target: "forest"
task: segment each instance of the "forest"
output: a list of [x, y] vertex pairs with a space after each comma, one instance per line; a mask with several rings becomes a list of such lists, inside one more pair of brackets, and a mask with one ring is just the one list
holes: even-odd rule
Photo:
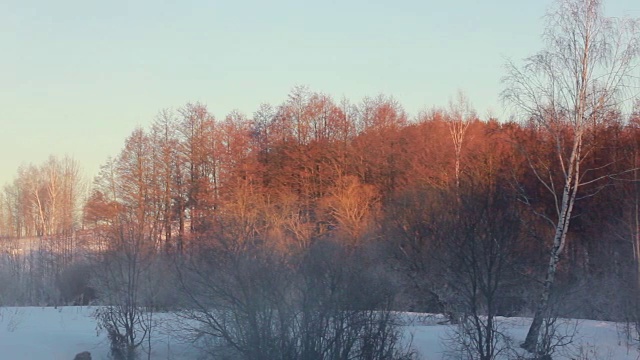
[[453, 96], [449, 104], [410, 116], [395, 97], [382, 94], [355, 102], [296, 85], [280, 104], [263, 104], [250, 115], [235, 111], [219, 119], [203, 103], [189, 103], [177, 109], [162, 109], [147, 127], [136, 128], [124, 141], [122, 150], [104, 163], [99, 174], [88, 184], [74, 158], [53, 156], [42, 164], [22, 166], [0, 194], [0, 277], [2, 306], [101, 304], [95, 320], [109, 333], [114, 353], [130, 358], [153, 330], [153, 311], [174, 311], [211, 356], [232, 359], [408, 359], [412, 356], [394, 325], [396, 311], [440, 313], [459, 329], [459, 343], [474, 356], [460, 358], [494, 359], [501, 347], [500, 331], [493, 319], [498, 316], [530, 316], [535, 322], [523, 347], [542, 357], [560, 343], [551, 330], [557, 317], [598, 319], [640, 324], [640, 98], [625, 93], [629, 79], [637, 78], [638, 32], [625, 23], [615, 24], [601, 14], [598, 0], [559, 1], [546, 31], [547, 48], [520, 64], [508, 64], [502, 97], [519, 114], [508, 120], [479, 116], [463, 93]]

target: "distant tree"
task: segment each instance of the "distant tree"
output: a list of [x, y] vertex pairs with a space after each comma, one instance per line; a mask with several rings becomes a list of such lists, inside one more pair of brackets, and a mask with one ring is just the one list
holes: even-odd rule
[[371, 227], [378, 207], [380, 198], [378, 193], [374, 186], [361, 183], [357, 177], [353, 176], [345, 176], [339, 178], [336, 182], [335, 186], [330, 190], [328, 195], [323, 199], [323, 203], [327, 211], [333, 220], [334, 226], [337, 226], [342, 235], [338, 237], [348, 239], [349, 245], [356, 245]]
[[26, 234], [26, 225], [25, 224], [26, 220], [22, 211], [23, 205], [21, 199], [24, 197], [21, 195], [22, 191], [17, 179], [10, 184], [5, 185], [4, 190], [3, 206], [5, 210], [6, 226], [5, 232], [6, 236], [18, 238]]
[[[215, 145], [215, 130], [216, 124], [215, 119], [203, 104], [188, 104], [179, 110], [180, 117], [177, 130], [179, 140], [178, 147], [178, 154], [180, 167], [178, 175], [180, 184], [185, 188], [182, 196], [184, 203], [179, 206], [179, 218], [188, 216], [190, 233], [200, 233], [206, 231], [209, 225], [206, 213], [214, 208], [213, 199], [216, 191], [214, 187], [216, 183], [216, 169], [214, 161], [217, 156]], [[183, 239], [185, 235], [181, 234], [178, 238]], [[179, 244], [177, 248], [181, 248], [183, 244]]]
[[407, 124], [407, 116], [404, 110], [397, 100], [390, 96], [380, 95], [374, 98], [366, 97], [358, 107], [358, 128], [360, 133], [373, 130], [382, 131], [393, 128], [397, 129]]
[[251, 135], [257, 149], [259, 149], [259, 153], [261, 157], [267, 154], [272, 149], [274, 138], [273, 140], [274, 134], [273, 124], [275, 117], [275, 111], [271, 105], [264, 103], [253, 113], [252, 122]]
[[176, 132], [176, 122], [175, 115], [167, 109], [158, 114], [151, 127], [150, 138], [153, 157], [154, 181], [155, 186], [152, 195], [160, 213], [163, 231], [163, 236], [165, 251], [170, 252], [179, 246], [181, 241], [175, 242], [173, 237], [174, 223], [176, 220], [176, 213], [179, 212], [178, 205], [175, 200], [180, 197], [177, 187], [175, 174], [179, 167], [178, 159], [178, 140]]
[[401, 130], [407, 123], [407, 116], [403, 108], [394, 98], [382, 96], [375, 98], [365, 98], [358, 108], [359, 112], [356, 122], [359, 133], [352, 142], [349, 162], [350, 174], [358, 176], [364, 183], [375, 185], [384, 197], [402, 184], [402, 180], [407, 179], [404, 172], [408, 159], [401, 155], [405, 150]]
[[452, 142], [454, 146], [455, 164], [454, 172], [455, 176], [456, 186], [460, 188], [460, 178], [462, 155], [462, 151], [468, 127], [475, 118], [475, 113], [465, 95], [461, 92], [459, 92], [455, 101], [451, 100], [449, 108], [450, 107], [447, 118]]

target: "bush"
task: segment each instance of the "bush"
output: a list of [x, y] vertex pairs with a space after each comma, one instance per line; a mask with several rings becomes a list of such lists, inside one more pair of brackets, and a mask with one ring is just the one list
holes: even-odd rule
[[96, 292], [90, 285], [90, 279], [91, 267], [89, 264], [77, 262], [72, 264], [61, 272], [57, 279], [56, 284], [63, 303], [73, 305], [87, 305], [96, 298]]
[[396, 314], [391, 311], [395, 291], [384, 278], [373, 273], [372, 267], [359, 256], [330, 241], [321, 241], [297, 257], [277, 254], [263, 248], [249, 250], [216, 258], [206, 257], [194, 260], [182, 267], [182, 285], [189, 299], [181, 313], [192, 334], [210, 355], [216, 358], [237, 359], [309, 359], [408, 359], [415, 357], [404, 340]]

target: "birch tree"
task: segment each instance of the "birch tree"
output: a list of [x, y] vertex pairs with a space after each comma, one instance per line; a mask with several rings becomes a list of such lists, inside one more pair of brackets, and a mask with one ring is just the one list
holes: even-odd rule
[[456, 188], [460, 189], [460, 178], [462, 154], [463, 145], [468, 127], [475, 117], [475, 113], [469, 101], [461, 90], [457, 95], [455, 102], [451, 99], [450, 104], [450, 112], [448, 115], [449, 130], [454, 147], [455, 161], [455, 176]]
[[590, 177], [590, 169], [583, 168], [584, 162], [590, 151], [585, 135], [591, 127], [604, 121], [607, 111], [625, 109], [627, 99], [633, 98], [635, 89], [632, 85], [635, 76], [637, 81], [639, 36], [636, 20], [603, 17], [601, 0], [558, 0], [546, 17], [546, 27], [543, 35], [544, 47], [542, 51], [526, 59], [523, 65], [508, 64], [503, 99], [514, 106], [525, 117], [547, 133], [554, 144], [555, 166], [542, 165], [527, 154], [532, 171], [553, 199], [553, 215], [542, 215], [553, 229], [553, 238], [542, 292], [536, 308], [534, 318], [523, 346], [526, 350], [535, 351], [539, 340], [540, 330], [555, 280], [558, 264], [564, 249], [575, 203], [584, 187], [603, 179]]

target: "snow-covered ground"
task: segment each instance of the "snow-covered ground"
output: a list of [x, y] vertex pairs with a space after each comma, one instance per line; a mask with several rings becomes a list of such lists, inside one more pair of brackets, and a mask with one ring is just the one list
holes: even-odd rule
[[[95, 322], [91, 315], [95, 309], [90, 307], [64, 307], [58, 308], [19, 307], [15, 308], [3, 308], [0, 312], [0, 359], [10, 359], [15, 360], [30, 359], [72, 360], [77, 353], [90, 350], [94, 360], [108, 360], [109, 347], [105, 332], [97, 334]], [[577, 322], [577, 333], [572, 345], [564, 354], [554, 357], [554, 359], [609, 359], [613, 360], [640, 359], [640, 353], [632, 346], [627, 346], [622, 334], [622, 326], [615, 323], [585, 320], [569, 322], [569, 326], [573, 327]], [[406, 314], [407, 323], [406, 330], [413, 338], [413, 345], [420, 353], [423, 359], [433, 360], [445, 358], [447, 348], [444, 344], [451, 331], [450, 326], [437, 324], [439, 319], [428, 315], [416, 314]], [[198, 359], [198, 353], [192, 346], [180, 342], [176, 336], [159, 329], [153, 336], [151, 359]], [[502, 318], [500, 323], [516, 345], [524, 339], [529, 319], [519, 318]], [[169, 320], [169, 315], [156, 317], [161, 320]]]
[[[640, 360], [640, 351], [625, 340], [624, 325], [611, 322], [587, 320], [559, 319], [558, 336], [573, 335], [572, 340], [566, 339], [571, 344], [558, 349], [553, 355], [553, 359], [598, 360]], [[452, 354], [451, 346], [446, 344], [450, 341], [454, 332], [451, 326], [438, 324], [442, 318], [434, 318], [434, 316], [419, 314], [412, 314], [413, 319], [406, 328], [408, 333], [412, 334], [414, 348], [418, 350], [423, 359], [429, 360], [454, 358], [459, 359], [466, 356], [450, 357], [446, 356]], [[503, 353], [507, 359], [507, 353], [512, 359], [515, 354], [524, 354], [519, 346], [525, 339], [531, 319], [514, 317], [512, 318], [499, 318], [500, 330], [507, 334], [511, 342], [511, 351]]]
[[[96, 322], [92, 315], [96, 309], [91, 307], [61, 307], [57, 308], [47, 307], [12, 307], [0, 309], [0, 359], [23, 360], [72, 360], [76, 354], [88, 350], [92, 355], [92, 360], [109, 360], [109, 343], [105, 332], [98, 332], [96, 328]], [[176, 339], [168, 335], [159, 327], [153, 338], [151, 355], [150, 359], [170, 359], [174, 360], [189, 359], [197, 359], [197, 351], [187, 344], [182, 344]], [[147, 359], [147, 353], [140, 359]], [[163, 319], [159, 314], [158, 319]]]

